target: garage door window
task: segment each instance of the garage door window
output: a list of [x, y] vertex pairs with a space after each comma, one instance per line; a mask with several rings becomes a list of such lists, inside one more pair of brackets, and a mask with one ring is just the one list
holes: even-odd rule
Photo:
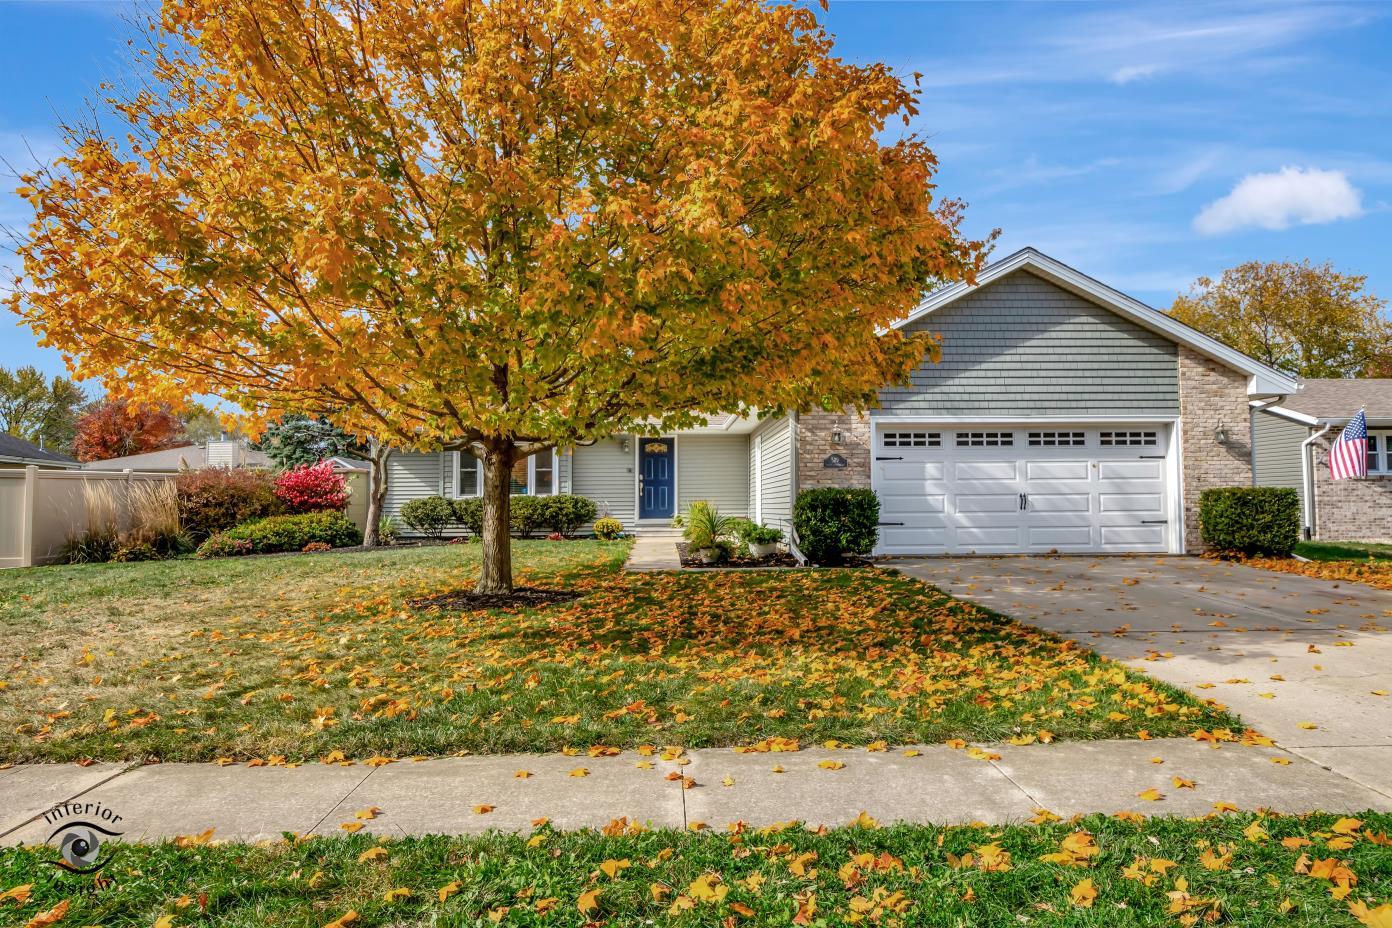
[[883, 446], [889, 448], [926, 447], [941, 447], [941, 433], [921, 431], [888, 431], [883, 433], [882, 442]]
[[976, 432], [956, 432], [956, 447], [1009, 447], [1014, 445], [1012, 432], [984, 431]]
[[1100, 444], [1105, 447], [1124, 446], [1155, 446], [1158, 442], [1157, 431], [1100, 431]]
[[1086, 445], [1085, 433], [1081, 431], [1040, 431], [1042, 432], [1029, 432], [1028, 445], [1032, 447], [1082, 447]]

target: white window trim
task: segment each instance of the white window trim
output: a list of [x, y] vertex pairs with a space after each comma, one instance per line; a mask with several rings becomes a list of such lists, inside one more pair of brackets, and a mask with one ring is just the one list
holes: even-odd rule
[[1368, 476], [1392, 476], [1392, 462], [1389, 462], [1389, 442], [1392, 442], [1392, 430], [1369, 430], [1368, 434], [1370, 441], [1376, 440], [1377, 446], [1377, 452], [1373, 457], [1378, 466], [1368, 468]]
[[[461, 456], [469, 452], [455, 451], [453, 455], [452, 489], [454, 498], [468, 498], [482, 496], [483, 476], [482, 462], [475, 458], [478, 464], [475, 470], [476, 485], [472, 492], [460, 493]], [[559, 456], [554, 448], [547, 452], [540, 452], [540, 454], [550, 453], [552, 465], [552, 492], [543, 495], [557, 495], [559, 491], [560, 475]], [[527, 482], [527, 495], [536, 495], [536, 461], [539, 455], [528, 456]]]

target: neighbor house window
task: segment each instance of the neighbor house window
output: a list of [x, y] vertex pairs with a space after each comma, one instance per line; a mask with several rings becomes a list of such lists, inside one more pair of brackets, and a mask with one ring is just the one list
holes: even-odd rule
[[[509, 476], [509, 490], [512, 495], [553, 495], [556, 491], [557, 458], [555, 451], [544, 451], [515, 462]], [[459, 497], [478, 496], [482, 494], [483, 478], [481, 461], [466, 451], [456, 452], [455, 495]]]
[[1367, 469], [1369, 474], [1387, 475], [1392, 474], [1392, 432], [1370, 432], [1368, 436]]

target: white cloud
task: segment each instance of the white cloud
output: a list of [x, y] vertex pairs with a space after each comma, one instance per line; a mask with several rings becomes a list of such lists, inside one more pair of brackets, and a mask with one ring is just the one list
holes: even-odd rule
[[1110, 75], [1109, 79], [1112, 83], [1123, 85], [1153, 76], [1161, 70], [1158, 65], [1129, 65], [1118, 68]]
[[1350, 182], [1343, 171], [1286, 166], [1277, 172], [1250, 174], [1244, 177], [1229, 194], [1205, 206], [1193, 221], [1193, 228], [1202, 235], [1217, 235], [1243, 228], [1284, 229], [1293, 224], [1320, 224], [1356, 217], [1362, 213], [1361, 194]]

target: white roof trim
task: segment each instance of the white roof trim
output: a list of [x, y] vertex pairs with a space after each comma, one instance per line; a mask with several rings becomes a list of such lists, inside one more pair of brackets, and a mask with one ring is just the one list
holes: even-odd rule
[[[1278, 406], [1262, 406], [1260, 410], [1303, 425], [1312, 426], [1319, 425], [1321, 420], [1307, 414], [1277, 405]], [[1258, 408], [1259, 404], [1251, 404], [1254, 409]]]
[[989, 265], [980, 272], [975, 285], [958, 282], [930, 294], [904, 319], [894, 324], [893, 328], [902, 328], [1011, 273], [1027, 270], [1193, 350], [1250, 376], [1247, 393], [1252, 396], [1287, 395], [1298, 391], [1298, 380], [1290, 375], [1267, 366], [1157, 310], [1102, 283], [1032, 248], [1028, 247]]

